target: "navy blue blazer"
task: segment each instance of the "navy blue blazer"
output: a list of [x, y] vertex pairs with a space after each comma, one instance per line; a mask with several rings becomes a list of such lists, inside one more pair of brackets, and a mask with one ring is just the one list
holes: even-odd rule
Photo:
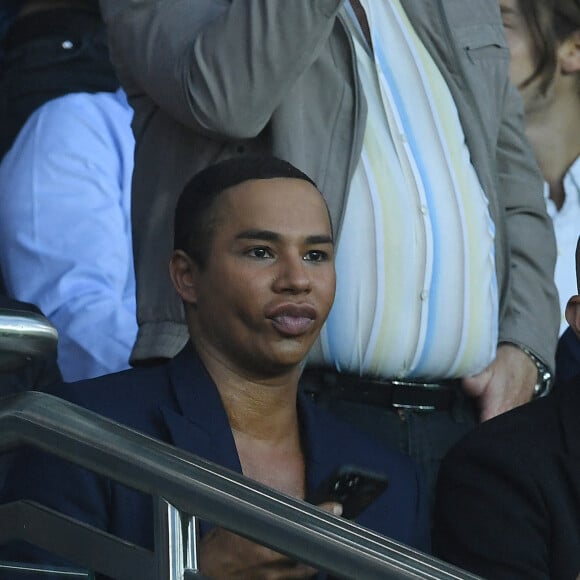
[[[90, 380], [51, 387], [51, 393], [241, 474], [241, 467], [227, 416], [215, 385], [190, 344], [177, 357], [166, 364], [155, 367], [134, 369]], [[408, 457], [383, 447], [300, 396], [298, 406], [305, 451], [307, 493], [311, 493], [338, 466], [349, 463], [385, 473], [390, 482], [386, 491], [358, 517], [358, 523], [396, 540], [424, 551], [429, 550], [429, 528], [427, 507], [417, 469]], [[149, 549], [153, 549], [153, 522], [151, 498], [35, 449], [25, 448], [17, 455], [0, 496], [1, 503], [22, 499], [33, 500], [98, 527]], [[47, 556], [37, 551], [12, 545], [0, 552], [0, 559], [46, 561]], [[207, 533], [210, 524], [201, 523], [201, 534]]]

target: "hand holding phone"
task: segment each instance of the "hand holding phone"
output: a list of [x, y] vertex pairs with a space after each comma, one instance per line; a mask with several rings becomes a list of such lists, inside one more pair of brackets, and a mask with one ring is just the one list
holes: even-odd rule
[[318, 505], [328, 502], [336, 502], [341, 504], [343, 508], [343, 516], [348, 519], [354, 519], [371, 503], [387, 489], [388, 479], [383, 474], [353, 465], [344, 465], [337, 469], [330, 477], [325, 480], [308, 500], [311, 503]]

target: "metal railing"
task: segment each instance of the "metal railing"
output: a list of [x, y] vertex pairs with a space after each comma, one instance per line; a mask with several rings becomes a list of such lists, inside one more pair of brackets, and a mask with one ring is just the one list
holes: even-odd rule
[[46, 394], [29, 392], [0, 399], [0, 453], [30, 444], [157, 498], [155, 534], [155, 550], [151, 552], [36, 504], [22, 502], [0, 506], [0, 545], [12, 539], [22, 539], [58, 554], [92, 570], [123, 580], [172, 580], [197, 577], [194, 569], [188, 570], [191, 554], [189, 548], [176, 559], [183, 559], [175, 569], [175, 555], [167, 548], [171, 536], [179, 551], [189, 544], [175, 533], [181, 518], [191, 514], [341, 578], [390, 579], [416, 578], [445, 580], [477, 578], [468, 573], [301, 501], [286, 496], [229, 470], [135, 431], [70, 403]]
[[8, 372], [26, 365], [35, 359], [45, 360], [55, 356], [58, 338], [57, 329], [42, 315], [31, 311], [0, 307], [0, 372]]

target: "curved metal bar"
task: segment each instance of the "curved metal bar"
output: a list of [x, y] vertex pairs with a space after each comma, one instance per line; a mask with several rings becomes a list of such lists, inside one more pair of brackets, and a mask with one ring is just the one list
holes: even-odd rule
[[377, 578], [472, 579], [476, 577], [454, 567], [296, 499], [291, 498], [208, 461], [161, 442], [58, 398], [38, 392], [30, 392], [0, 399], [0, 452], [22, 445], [32, 445], [146, 493], [163, 498], [181, 511], [209, 521], [289, 556], [330, 572], [334, 576], [346, 578], [360, 577], [371, 580]]
[[[86, 568], [123, 580], [158, 580], [156, 554], [133, 544], [33, 502], [21, 501], [0, 506], [0, 544], [14, 540], [22, 540], [59, 555], [72, 562], [78, 562]], [[37, 565], [39, 572], [53, 567]], [[0, 578], [9, 578], [2, 574], [0, 562]], [[59, 574], [58, 578], [64, 577], [65, 573]]]
[[30, 311], [5, 308], [0, 308], [0, 372], [11, 371], [27, 364], [30, 360], [37, 359], [46, 360], [54, 356], [58, 340], [58, 333], [52, 324], [43, 315]]

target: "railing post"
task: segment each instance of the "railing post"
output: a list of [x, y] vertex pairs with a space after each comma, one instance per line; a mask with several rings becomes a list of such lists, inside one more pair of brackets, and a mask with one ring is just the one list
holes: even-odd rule
[[163, 498], [158, 498], [155, 521], [155, 552], [158, 563], [158, 580], [199, 580], [205, 578], [199, 570], [198, 529], [198, 522], [196, 517], [181, 512]]
[[158, 576], [159, 580], [183, 580], [185, 567], [184, 542], [182, 530], [182, 522], [179, 511], [172, 505], [162, 498], [157, 498], [157, 505], [155, 525], [155, 553], [158, 563]]
[[182, 527], [185, 531], [186, 544], [185, 559], [185, 569], [184, 580], [202, 579], [205, 578], [201, 573], [200, 569], [199, 554], [199, 523], [197, 517], [181, 512], [182, 523]]

